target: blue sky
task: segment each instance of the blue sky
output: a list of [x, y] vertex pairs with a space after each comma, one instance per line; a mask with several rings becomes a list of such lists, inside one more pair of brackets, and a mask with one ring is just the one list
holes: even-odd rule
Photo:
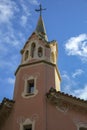
[[49, 41], [53, 40], [57, 40], [58, 44], [58, 66], [61, 76], [62, 79], [61, 84], [61, 91], [86, 100], [87, 98], [87, 0], [53, 0], [49, 1], [45, 0], [0, 0], [0, 102], [4, 97], [11, 98], [12, 98], [13, 94], [14, 86], [15, 82], [15, 78], [14, 74], [18, 65], [20, 64], [21, 58], [20, 51], [28, 38], [32, 33], [35, 29], [38, 20], [39, 14], [34, 10], [37, 9], [39, 4], [42, 3], [43, 7], [48, 9], [42, 13], [45, 25]]

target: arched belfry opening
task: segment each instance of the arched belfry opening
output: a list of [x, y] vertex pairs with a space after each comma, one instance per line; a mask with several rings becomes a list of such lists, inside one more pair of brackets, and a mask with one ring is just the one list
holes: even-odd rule
[[38, 50], [38, 56], [41, 57], [43, 56], [43, 51], [42, 47], [39, 47]]
[[31, 57], [34, 58], [36, 45], [34, 44], [36, 43], [32, 43], [31, 46]]
[[29, 56], [29, 51], [27, 50], [26, 50], [24, 58], [25, 62], [28, 58]]

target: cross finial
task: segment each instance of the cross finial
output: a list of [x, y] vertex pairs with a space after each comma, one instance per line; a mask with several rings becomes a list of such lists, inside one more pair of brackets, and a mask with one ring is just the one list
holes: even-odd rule
[[42, 11], [47, 9], [44, 8], [43, 10], [41, 3], [39, 6], [40, 8], [39, 9], [35, 9], [35, 11], [40, 12], [40, 17], [42, 15]]

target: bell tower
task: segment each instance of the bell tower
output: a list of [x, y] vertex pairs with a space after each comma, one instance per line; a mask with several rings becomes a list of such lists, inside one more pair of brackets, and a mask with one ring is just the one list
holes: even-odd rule
[[[60, 80], [61, 80], [59, 72], [57, 66], [57, 59], [58, 51], [57, 42], [53, 40], [54, 41], [49, 42], [48, 39], [46, 32], [46, 31], [42, 17], [41, 12], [40, 13], [40, 14], [35, 31], [33, 32], [26, 42], [22, 50], [21, 51], [21, 63], [18, 67], [15, 73], [16, 79], [15, 84], [14, 97], [15, 103], [14, 107], [14, 111], [13, 130], [45, 130], [46, 128], [46, 100], [45, 96], [47, 91], [52, 87], [53, 87], [58, 91], [60, 91]], [[36, 11], [41, 11], [43, 10], [40, 4], [40, 9]]]

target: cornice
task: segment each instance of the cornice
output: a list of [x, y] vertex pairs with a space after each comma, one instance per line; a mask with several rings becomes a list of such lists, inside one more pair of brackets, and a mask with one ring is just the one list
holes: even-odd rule
[[50, 62], [43, 60], [39, 60], [41, 61], [36, 61], [29, 63], [19, 65], [15, 73], [15, 75], [16, 75], [20, 68], [28, 66], [31, 66], [37, 64], [44, 63], [52, 66], [55, 67], [58, 74], [60, 81], [61, 79], [61, 78], [58, 70], [56, 64], [54, 64]]
[[74, 110], [78, 112], [87, 113], [87, 101], [81, 99], [76, 97], [74, 97], [71, 95], [69, 95], [59, 91], [58, 92], [53, 88], [52, 87], [46, 95], [49, 102], [55, 105], [55, 106], [63, 111], [65, 111], [65, 112], [69, 110]]

